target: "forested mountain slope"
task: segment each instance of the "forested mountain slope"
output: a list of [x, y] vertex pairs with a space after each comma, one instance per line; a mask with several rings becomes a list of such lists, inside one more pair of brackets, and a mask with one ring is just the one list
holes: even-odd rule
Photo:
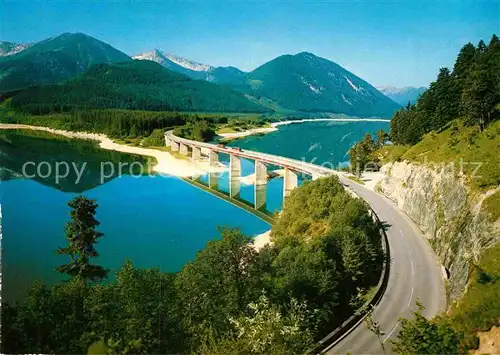
[[263, 112], [268, 109], [250, 101], [241, 93], [202, 80], [193, 80], [186, 76], [169, 70], [152, 61], [130, 61], [110, 65], [102, 64], [94, 66], [83, 74], [61, 84], [30, 88], [14, 95], [10, 103], [13, 108], [34, 114], [40, 114], [52, 112], [60, 112], [83, 108], [108, 108], [174, 111], [246, 112]]
[[395, 351], [402, 354], [441, 353], [452, 354], [466, 353], [479, 347], [478, 332], [488, 332], [500, 320], [500, 263], [500, 160], [499, 156], [500, 146], [500, 39], [494, 34], [487, 46], [482, 39], [475, 47], [472, 43], [465, 44], [458, 55], [452, 71], [441, 67], [436, 81], [424, 92], [415, 105], [409, 105], [395, 114], [391, 122], [390, 139], [393, 143], [378, 149], [369, 135], [351, 150], [351, 159], [362, 162], [379, 161], [383, 178], [376, 189], [395, 202], [424, 232], [446, 272], [448, 297], [451, 304], [447, 313], [430, 321], [418, 315], [414, 320], [402, 322]]
[[251, 72], [247, 75], [248, 83], [247, 92], [253, 96], [270, 98], [282, 106], [300, 111], [331, 112], [363, 117], [373, 116], [390, 117], [400, 106], [378, 91], [368, 83], [335, 63], [306, 52], [295, 55], [287, 55], [281, 56], [267, 63]]

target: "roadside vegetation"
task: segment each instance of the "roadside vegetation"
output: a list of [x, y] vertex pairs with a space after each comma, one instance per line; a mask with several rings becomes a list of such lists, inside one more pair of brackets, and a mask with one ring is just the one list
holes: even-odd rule
[[[469, 42], [460, 50], [452, 72], [447, 68], [441, 68], [436, 80], [421, 96], [415, 105], [410, 104], [396, 113], [391, 121], [389, 139], [393, 144], [379, 145], [374, 143], [372, 137], [368, 135], [351, 149], [351, 165], [362, 164], [370, 161], [379, 164], [401, 161], [431, 165], [453, 163], [456, 173], [462, 172], [468, 177], [467, 182], [472, 194], [477, 195], [500, 185], [500, 68], [500, 40], [494, 34], [488, 46], [481, 40], [476, 47]], [[487, 331], [499, 324], [500, 313], [500, 245], [496, 244], [483, 252], [478, 265], [473, 264], [465, 294], [452, 306], [448, 313], [429, 320], [421, 316], [421, 310], [416, 312], [412, 320], [401, 320], [402, 329], [395, 344], [394, 350], [401, 354], [441, 353], [446, 354], [466, 353], [471, 349], [477, 349], [479, 343], [476, 333], [480, 331]], [[493, 222], [500, 217], [500, 195], [498, 191], [484, 199], [483, 207]]]
[[98, 231], [99, 223], [95, 218], [97, 203], [80, 196], [70, 202], [71, 218], [66, 228], [67, 246], [59, 249], [59, 253], [68, 255], [68, 262], [60, 267], [58, 271], [68, 274], [68, 281], [51, 287], [40, 281], [34, 283], [26, 296], [15, 304], [2, 304], [2, 353], [132, 353], [269, 354], [302, 354], [319, 339], [349, 316], [378, 280], [382, 256], [378, 226], [374, 224], [363, 201], [349, 196], [335, 176], [310, 182], [292, 192], [272, 231], [273, 244], [256, 251], [250, 238], [233, 229], [223, 229], [219, 239], [208, 242], [195, 258], [177, 273], [164, 273], [157, 269], [139, 269], [126, 260], [113, 282], [101, 282], [108, 271], [98, 267], [98, 260], [107, 256], [98, 254], [97, 240], [105, 237]]

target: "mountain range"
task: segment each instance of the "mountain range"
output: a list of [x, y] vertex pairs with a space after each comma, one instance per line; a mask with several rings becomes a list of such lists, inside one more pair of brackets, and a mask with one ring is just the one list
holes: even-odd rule
[[359, 116], [390, 116], [399, 106], [378, 91], [368, 83], [335, 63], [307, 52], [303, 52], [295, 55], [283, 55], [263, 65], [248, 74], [234, 67], [213, 67], [168, 54], [157, 49], [132, 57], [141, 60], [153, 60], [169, 69], [177, 71], [196, 79], [201, 79], [220, 84], [229, 85], [236, 89], [261, 100], [261, 104], [266, 102], [260, 98], [270, 99], [275, 105], [297, 111], [312, 112], [333, 112]]
[[402, 106], [406, 106], [410, 102], [411, 104], [415, 104], [420, 95], [428, 88], [422, 87], [408, 87], [398, 88], [390, 86], [385, 87], [377, 87], [378, 90], [391, 99]]
[[[245, 72], [233, 67], [216, 67], [199, 63], [155, 49], [132, 57], [95, 38], [79, 33], [66, 33], [31, 45], [0, 42], [0, 94], [35, 86], [63, 83], [84, 73], [97, 64], [105, 64], [111, 67], [116, 63], [138, 61], [153, 61], [163, 66], [165, 70], [182, 74], [194, 80], [190, 85], [203, 87], [200, 92], [207, 91], [207, 86], [198, 82], [207, 82], [212, 85], [207, 92], [220, 91], [216, 96], [220, 98], [224, 95], [240, 103], [245, 102], [240, 111], [246, 111], [248, 107], [253, 107], [257, 112], [266, 111], [315, 113], [337, 113], [362, 117], [389, 117], [401, 106], [367, 82], [333, 62], [306, 52], [278, 57], [249, 72]], [[168, 88], [163, 84], [155, 88], [166, 92], [150, 96], [150, 101], [161, 96], [159, 107], [165, 107], [165, 98], [172, 98], [173, 89], [178, 91], [174, 96], [178, 98], [184, 96], [186, 103], [196, 90], [185, 90], [187, 86], [170, 84]], [[124, 65], [120, 70], [132, 70], [136, 76], [138, 70], [151, 71], [151, 66]], [[122, 83], [116, 83], [113, 85], [131, 85], [128, 78]], [[104, 81], [102, 90], [96, 90], [102, 92], [110, 84]], [[202, 105], [193, 105], [199, 110], [206, 110]], [[171, 107], [186, 107], [175, 102]], [[225, 103], [220, 107], [236, 107]], [[92, 86], [99, 85], [99, 81], [95, 81]], [[120, 89], [121, 95], [128, 91]], [[137, 93], [130, 100], [136, 100]], [[209, 104], [214, 107], [220, 106]]]

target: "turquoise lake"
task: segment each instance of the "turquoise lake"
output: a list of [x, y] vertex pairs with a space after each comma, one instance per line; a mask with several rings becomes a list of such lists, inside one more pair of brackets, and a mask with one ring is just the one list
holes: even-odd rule
[[[254, 236], [271, 229], [269, 224], [250, 213], [178, 178], [154, 176], [133, 177], [129, 175], [111, 178], [101, 184], [97, 175], [98, 162], [106, 160], [118, 161], [125, 158], [121, 154], [105, 151], [77, 141], [45, 139], [3, 132], [0, 140], [1, 168], [0, 198], [2, 215], [2, 255], [3, 297], [8, 300], [18, 298], [33, 280], [41, 279], [50, 284], [60, 281], [63, 277], [53, 269], [66, 261], [65, 257], [54, 254], [54, 250], [65, 244], [64, 227], [69, 218], [68, 201], [80, 194], [97, 200], [99, 206], [96, 218], [101, 222], [99, 230], [105, 234], [96, 247], [100, 255], [94, 262], [116, 271], [127, 257], [140, 267], [159, 267], [163, 271], [171, 272], [178, 271], [200, 251], [208, 241], [219, 237], [217, 226], [239, 228], [247, 235]], [[232, 143], [245, 148], [279, 154], [308, 161], [340, 163], [348, 160], [346, 153], [350, 147], [366, 133], [388, 128], [388, 123], [378, 122], [322, 123], [282, 125], [279, 131], [263, 136], [252, 137]], [[78, 185], [74, 185], [73, 176], [58, 184], [49, 179], [25, 179], [20, 176], [20, 166], [27, 160], [39, 161], [48, 160], [52, 165], [57, 161], [90, 161], [85, 176]], [[272, 212], [280, 211], [282, 200], [282, 179], [271, 179], [267, 186], [267, 209]], [[253, 185], [241, 185], [240, 198], [253, 203]], [[253, 162], [242, 160], [243, 176], [253, 172]], [[228, 191], [228, 178], [226, 173], [219, 178], [219, 190]], [[227, 164], [227, 156], [220, 159]]]

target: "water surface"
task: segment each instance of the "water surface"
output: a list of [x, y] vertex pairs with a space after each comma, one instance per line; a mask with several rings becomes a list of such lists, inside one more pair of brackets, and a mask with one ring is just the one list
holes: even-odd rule
[[368, 132], [374, 134], [380, 129], [389, 130], [389, 122], [366, 122], [361, 121], [353, 122], [331, 122], [309, 122], [292, 124], [279, 126], [279, 130], [265, 135], [251, 136], [231, 142], [230, 145], [252, 150], [285, 156], [318, 164], [327, 164], [333, 167], [338, 167], [339, 164], [345, 164], [349, 161], [348, 150]]
[[[239, 228], [247, 235], [254, 236], [270, 229], [269, 225], [255, 216], [177, 178], [154, 176], [135, 177], [128, 175], [110, 178], [100, 185], [98, 160], [112, 159], [113, 163], [143, 158], [120, 155], [109, 156], [108, 152], [79, 141], [55, 141], [33, 136], [27, 137], [13, 133], [3, 134], [0, 140], [2, 177], [0, 188], [3, 233], [2, 246], [3, 297], [8, 300], [16, 299], [34, 279], [41, 279], [50, 284], [60, 281], [63, 277], [53, 269], [57, 266], [67, 262], [67, 257], [55, 254], [54, 250], [65, 245], [64, 230], [65, 224], [69, 219], [68, 201], [81, 193], [90, 199], [96, 199], [99, 205], [96, 217], [101, 223], [98, 230], [104, 233], [96, 247], [100, 255], [94, 262], [115, 271], [127, 257], [140, 267], [157, 267], [166, 272], [178, 271], [202, 249], [207, 241], [219, 238], [218, 226]], [[22, 163], [29, 159], [37, 163], [46, 160], [53, 164], [66, 158], [81, 164], [86, 161], [93, 161], [81, 182], [75, 185], [73, 176], [57, 184], [53, 178], [41, 179], [24, 179], [20, 174]]]

